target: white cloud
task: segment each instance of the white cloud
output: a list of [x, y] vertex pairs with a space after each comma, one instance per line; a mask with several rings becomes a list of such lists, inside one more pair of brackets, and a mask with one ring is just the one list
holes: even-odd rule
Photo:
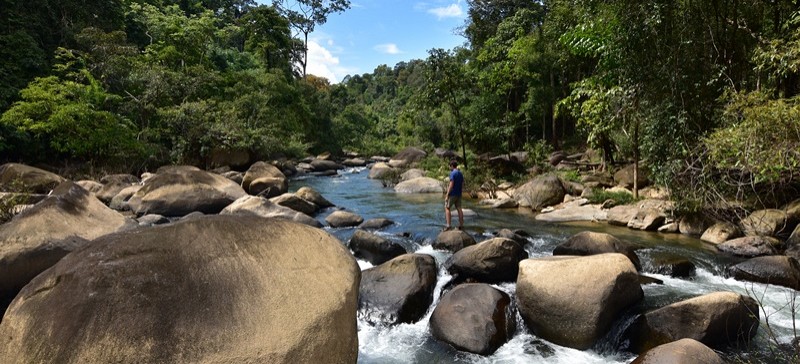
[[380, 44], [375, 46], [374, 49], [382, 53], [394, 55], [403, 53], [398, 47], [396, 44], [392, 43], [389, 43], [385, 44]]
[[[338, 83], [345, 75], [357, 73], [355, 69], [341, 66], [339, 57], [334, 56], [334, 52], [341, 52], [341, 49], [336, 46], [332, 39], [323, 40], [315, 39], [309, 39], [308, 46], [308, 52], [307, 73], [326, 78], [332, 83]], [[328, 44], [328, 48], [322, 46], [320, 43]], [[334, 49], [333, 53], [330, 49]]]
[[444, 18], [463, 17], [464, 13], [461, 6], [457, 3], [444, 7], [440, 7], [428, 9], [427, 12], [436, 16], [440, 20]]
[[309, 40], [308, 45], [308, 52], [307, 73], [326, 78], [332, 82], [338, 81], [334, 72], [332, 69], [339, 65], [339, 58], [333, 56], [331, 52], [313, 40]]

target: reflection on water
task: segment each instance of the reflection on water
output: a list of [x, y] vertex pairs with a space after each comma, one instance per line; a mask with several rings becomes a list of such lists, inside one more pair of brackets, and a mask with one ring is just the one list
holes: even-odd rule
[[[697, 239], [677, 234], [664, 234], [638, 231], [606, 224], [588, 222], [556, 224], [536, 222], [528, 209], [498, 210], [479, 205], [475, 201], [465, 200], [464, 207], [475, 211], [478, 216], [465, 218], [465, 230], [479, 241], [484, 240], [500, 229], [521, 229], [531, 235], [525, 248], [531, 257], [549, 256], [557, 245], [576, 233], [587, 230], [609, 233], [623, 240], [642, 246], [637, 252], [643, 265], [647, 266], [654, 253], [669, 253], [687, 258], [698, 267], [696, 275], [689, 279], [679, 279], [657, 274], [647, 274], [664, 281], [663, 285], [644, 285], [645, 300], [619, 321], [614, 330], [590, 350], [582, 351], [557, 346], [535, 337], [521, 323], [514, 338], [489, 357], [459, 352], [433, 339], [428, 332], [428, 323], [432, 308], [421, 322], [390, 327], [375, 326], [359, 321], [359, 363], [628, 363], [634, 355], [616, 350], [618, 333], [635, 314], [685, 299], [716, 291], [731, 291], [758, 296], [769, 316], [770, 324], [783, 342], [789, 342], [794, 323], [791, 309], [785, 305], [794, 291], [784, 288], [736, 281], [723, 276], [726, 267], [742, 260], [717, 254], [714, 247]], [[396, 223], [382, 230], [378, 234], [403, 245], [408, 251], [432, 255], [441, 269], [433, 306], [437, 303], [442, 288], [451, 278], [441, 266], [451, 254], [431, 249], [431, 244], [444, 225], [443, 195], [434, 194], [397, 194], [377, 181], [368, 179], [366, 169], [355, 169], [335, 177], [312, 177], [293, 180], [290, 184], [292, 192], [304, 186], [312, 187], [338, 207], [360, 214], [364, 219], [388, 218]], [[326, 229], [345, 243], [353, 233], [353, 228]], [[496, 287], [514, 296], [515, 284], [503, 284]], [[762, 328], [757, 339], [764, 346], [767, 339]], [[334, 208], [321, 212], [317, 217], [321, 222]], [[367, 269], [373, 265], [359, 261], [360, 268]]]

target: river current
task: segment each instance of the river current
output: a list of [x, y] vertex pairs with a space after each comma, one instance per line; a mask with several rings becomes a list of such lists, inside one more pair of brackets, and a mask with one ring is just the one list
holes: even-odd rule
[[[386, 327], [359, 320], [359, 363], [629, 363], [636, 355], [619, 350], [623, 339], [621, 333], [636, 314], [696, 296], [717, 291], [732, 291], [753, 296], [762, 304], [761, 325], [754, 344], [763, 349], [771, 343], [765, 324], [765, 316], [778, 342], [787, 343], [794, 338], [795, 317], [800, 316], [799, 307], [791, 305], [792, 296], [800, 300], [795, 291], [787, 288], [737, 281], [725, 276], [726, 267], [741, 260], [719, 254], [714, 247], [697, 239], [677, 234], [665, 234], [637, 231], [601, 223], [582, 223], [554, 224], [535, 221], [532, 214], [516, 210], [498, 210], [478, 205], [477, 201], [465, 200], [464, 206], [477, 214], [465, 219], [465, 231], [473, 235], [478, 242], [492, 237], [492, 233], [504, 228], [525, 230], [530, 236], [525, 248], [531, 258], [551, 255], [554, 248], [576, 233], [587, 230], [607, 233], [645, 247], [637, 251], [646, 275], [662, 280], [663, 285], [651, 284], [643, 286], [645, 299], [616, 322], [613, 329], [591, 349], [583, 351], [562, 347], [540, 339], [528, 331], [517, 313], [518, 327], [513, 339], [492, 355], [487, 357], [457, 351], [448, 345], [439, 342], [430, 335], [428, 327], [429, 319], [444, 286], [451, 278], [442, 267], [451, 253], [432, 249], [431, 245], [444, 225], [443, 198], [437, 194], [413, 195], [397, 194], [390, 188], [384, 188], [380, 181], [367, 179], [368, 169], [358, 168], [341, 171], [335, 177], [299, 177], [289, 182], [292, 192], [304, 186], [313, 187], [336, 206], [361, 215], [364, 219], [389, 218], [396, 223], [376, 233], [403, 245], [407, 251], [433, 255], [439, 268], [438, 283], [434, 295], [434, 301], [425, 317], [417, 323]], [[698, 268], [694, 277], [682, 279], [646, 272], [653, 254], [677, 254], [688, 259]], [[345, 243], [354, 232], [354, 228], [325, 229]], [[515, 297], [515, 284], [509, 283], [493, 286]], [[316, 217], [324, 224], [324, 218], [334, 209], [328, 209]], [[373, 266], [368, 262], [358, 261], [362, 270]]]

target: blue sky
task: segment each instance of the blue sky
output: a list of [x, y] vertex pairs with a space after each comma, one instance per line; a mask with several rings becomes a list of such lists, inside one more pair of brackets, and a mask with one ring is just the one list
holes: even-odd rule
[[340, 81], [347, 75], [370, 73], [379, 65], [385, 64], [391, 67], [402, 61], [427, 58], [427, 50], [433, 48], [442, 48], [449, 49], [463, 44], [466, 40], [457, 34], [457, 28], [463, 25], [467, 14], [467, 5], [465, 0], [429, 0], [425, 1], [405, 0], [351, 0], [351, 8], [343, 13], [331, 15], [325, 24], [316, 28], [309, 38], [309, 56], [308, 73], [327, 78], [333, 83]]

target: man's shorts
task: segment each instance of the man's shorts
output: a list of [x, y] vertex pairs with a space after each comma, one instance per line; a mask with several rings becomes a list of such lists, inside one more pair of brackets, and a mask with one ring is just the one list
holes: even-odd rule
[[448, 198], [445, 203], [445, 208], [449, 208], [454, 205], [455, 205], [456, 209], [461, 208], [461, 196], [448, 196]]

